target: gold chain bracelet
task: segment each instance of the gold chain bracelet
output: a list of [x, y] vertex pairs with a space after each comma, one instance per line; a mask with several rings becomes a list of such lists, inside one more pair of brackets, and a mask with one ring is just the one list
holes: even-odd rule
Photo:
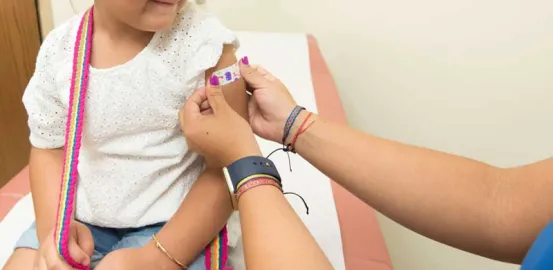
[[169, 253], [161, 244], [156, 235], [157, 234], [153, 234], [152, 237], [152, 238], [154, 241], [157, 248], [163, 253], [172, 261], [176, 264], [178, 265], [184, 270], [188, 269], [184, 264], [180, 262], [172, 256]]

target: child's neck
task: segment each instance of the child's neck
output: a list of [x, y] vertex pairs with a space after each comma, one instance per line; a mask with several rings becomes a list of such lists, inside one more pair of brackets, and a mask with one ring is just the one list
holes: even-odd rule
[[115, 41], [120, 40], [133, 41], [142, 43], [146, 41], [146, 45], [155, 33], [140, 30], [133, 27], [125, 23], [118, 20], [108, 12], [102, 9], [101, 7], [95, 6], [94, 15], [94, 28], [95, 33], [100, 33], [105, 36], [106, 36]]
[[94, 20], [93, 47], [91, 59], [91, 65], [97, 69], [109, 68], [124, 64], [132, 59], [149, 44], [154, 34], [153, 32], [142, 31], [135, 28], [118, 20], [108, 12], [107, 12], [96, 5], [94, 13]]

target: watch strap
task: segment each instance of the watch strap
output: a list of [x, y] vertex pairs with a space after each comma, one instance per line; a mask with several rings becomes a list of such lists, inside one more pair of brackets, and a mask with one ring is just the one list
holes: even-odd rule
[[238, 191], [238, 185], [247, 182], [247, 179], [251, 179], [258, 178], [255, 176], [263, 177], [267, 177], [274, 178], [280, 185], [281, 181], [281, 178], [275, 165], [272, 161], [264, 157], [258, 156], [249, 156], [236, 161], [229, 165], [227, 168], [228, 175], [232, 183], [234, 193]]

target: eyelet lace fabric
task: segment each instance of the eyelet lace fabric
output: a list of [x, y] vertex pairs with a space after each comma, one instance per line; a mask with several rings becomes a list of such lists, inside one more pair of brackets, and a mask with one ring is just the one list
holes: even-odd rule
[[[212, 16], [191, 8], [180, 13], [172, 29], [156, 34], [146, 48], [131, 60], [122, 65], [106, 69], [91, 68], [86, 102], [85, 121], [79, 168], [79, 182], [77, 192], [76, 219], [95, 225], [113, 228], [139, 227], [169, 220], [177, 209], [204, 167], [203, 162], [197, 155], [189, 151], [180, 129], [178, 119], [178, 112], [191, 92], [205, 84], [205, 71], [217, 64], [225, 44], [239, 45], [235, 35]], [[34, 147], [45, 149], [63, 148], [75, 36], [82, 13], [52, 31], [44, 41], [39, 53], [34, 74], [24, 94], [23, 101], [29, 115], [30, 141]]]

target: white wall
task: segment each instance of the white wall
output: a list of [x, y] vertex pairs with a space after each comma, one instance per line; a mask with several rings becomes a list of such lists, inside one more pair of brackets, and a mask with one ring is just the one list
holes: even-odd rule
[[[301, 32], [311, 32], [319, 39], [324, 54], [335, 76], [351, 124], [366, 131], [389, 138], [463, 155], [501, 166], [516, 165], [548, 157], [553, 153], [553, 128], [550, 119], [553, 114], [553, 75], [553, 2], [545, 0], [526, 1], [520, 0], [393, 0], [387, 1], [359, 0], [208, 0], [208, 5], [228, 26], [237, 30], [251, 30]], [[380, 219], [397, 270], [464, 270], [469, 269], [504, 270], [518, 268], [493, 262], [443, 246], [404, 229], [385, 218]], [[65, 0], [53, 0], [56, 24], [66, 18], [71, 12]], [[84, 8], [92, 0], [74, 0], [79, 8]]]

